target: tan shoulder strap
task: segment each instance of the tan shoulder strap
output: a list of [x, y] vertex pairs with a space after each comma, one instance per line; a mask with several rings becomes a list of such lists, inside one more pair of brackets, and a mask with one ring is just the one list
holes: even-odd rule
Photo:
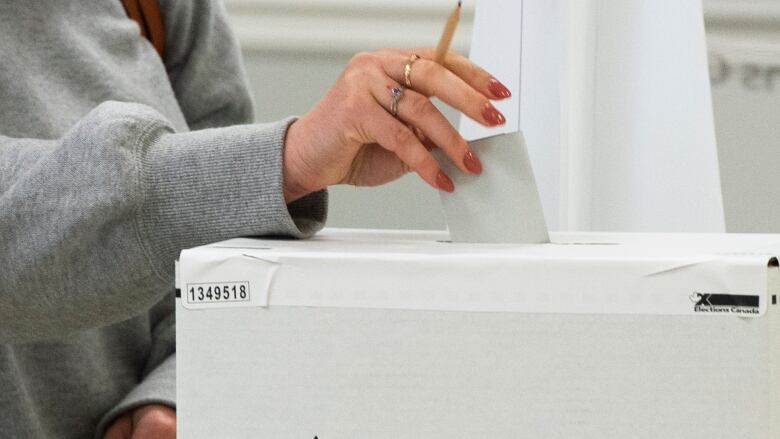
[[136, 21], [140, 28], [142, 36], [148, 39], [163, 60], [164, 59], [165, 39], [165, 30], [162, 15], [160, 11], [159, 0], [121, 0], [124, 7], [128, 15], [132, 20]]

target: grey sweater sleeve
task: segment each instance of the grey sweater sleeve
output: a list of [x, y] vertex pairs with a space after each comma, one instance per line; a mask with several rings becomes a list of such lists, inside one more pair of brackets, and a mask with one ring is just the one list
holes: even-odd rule
[[0, 342], [17, 342], [64, 335], [73, 331], [110, 324], [133, 317], [146, 310], [171, 291], [174, 260], [181, 249], [240, 235], [268, 235], [309, 236], [322, 226], [326, 210], [326, 193], [312, 194], [287, 208], [282, 193], [282, 148], [289, 120], [265, 125], [243, 125], [176, 134], [166, 119], [153, 109], [137, 104], [110, 102], [98, 106], [58, 140], [40, 140], [0, 137], [0, 323]]
[[150, 310], [150, 321], [152, 325], [152, 345], [142, 373], [142, 380], [116, 405], [103, 415], [95, 431], [95, 439], [102, 439], [108, 426], [119, 416], [138, 407], [148, 404], [161, 404], [176, 408], [176, 369], [175, 346], [175, 304], [171, 296], [162, 301]]
[[106, 430], [116, 418], [127, 412], [148, 404], [159, 404], [173, 407], [176, 395], [176, 381], [175, 377], [176, 367], [176, 358], [174, 354], [165, 359], [165, 361], [147, 375], [144, 380], [129, 393], [125, 397], [120, 403], [103, 416], [96, 429], [95, 439], [103, 439]]
[[[161, 0], [166, 26], [166, 50], [165, 63], [177, 100], [190, 128], [194, 130], [253, 122], [253, 107], [245, 74], [238, 50], [238, 44], [227, 23], [224, 9], [220, 1], [205, 0], [187, 1]], [[171, 300], [157, 305], [152, 313], [163, 314], [152, 333], [153, 343], [141, 382], [114, 407], [104, 415], [96, 431], [96, 438], [101, 439], [104, 431], [114, 418], [137, 407], [151, 403], [165, 404], [176, 407], [175, 367], [175, 318]], [[288, 212], [297, 224], [292, 225], [286, 217], [276, 222], [282, 225], [282, 230], [269, 230], [275, 233], [309, 234], [321, 227], [325, 213], [325, 199], [323, 193], [302, 199], [288, 206]], [[187, 221], [195, 224], [176, 224], [184, 218], [174, 209], [171, 221], [173, 231], [186, 233], [203, 220], [196, 211]], [[220, 173], [231, 173], [233, 164], [229, 163]], [[222, 214], [215, 210], [216, 216], [209, 220], [218, 223]], [[277, 175], [272, 185], [280, 188]], [[249, 172], [244, 178], [257, 178]], [[266, 196], [275, 194], [272, 189]], [[280, 162], [276, 156], [273, 161]]]

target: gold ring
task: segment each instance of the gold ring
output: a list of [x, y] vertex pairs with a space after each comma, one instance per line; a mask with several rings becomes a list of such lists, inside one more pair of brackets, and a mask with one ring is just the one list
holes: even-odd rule
[[405, 65], [404, 68], [404, 81], [407, 88], [412, 88], [411, 79], [410, 80], [411, 70], [412, 66], [414, 62], [421, 58], [418, 54], [413, 54]]

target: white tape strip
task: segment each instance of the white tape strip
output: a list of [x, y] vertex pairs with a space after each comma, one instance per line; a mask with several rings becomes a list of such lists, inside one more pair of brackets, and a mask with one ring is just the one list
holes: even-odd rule
[[355, 252], [307, 252], [280, 250], [208, 248], [204, 250], [183, 252], [180, 261], [180, 269], [183, 305], [191, 309], [245, 306], [297, 306], [500, 312], [615, 314], [649, 314], [757, 317], [766, 313], [766, 257], [758, 256], [688, 257], [659, 259], [549, 258], [526, 254], [498, 253], [438, 254]]

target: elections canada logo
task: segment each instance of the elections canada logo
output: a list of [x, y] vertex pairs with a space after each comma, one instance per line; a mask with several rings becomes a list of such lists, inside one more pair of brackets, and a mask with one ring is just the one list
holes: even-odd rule
[[694, 304], [694, 311], [704, 313], [739, 314], [755, 315], [759, 314], [759, 296], [752, 295], [714, 294], [694, 291], [689, 297]]

